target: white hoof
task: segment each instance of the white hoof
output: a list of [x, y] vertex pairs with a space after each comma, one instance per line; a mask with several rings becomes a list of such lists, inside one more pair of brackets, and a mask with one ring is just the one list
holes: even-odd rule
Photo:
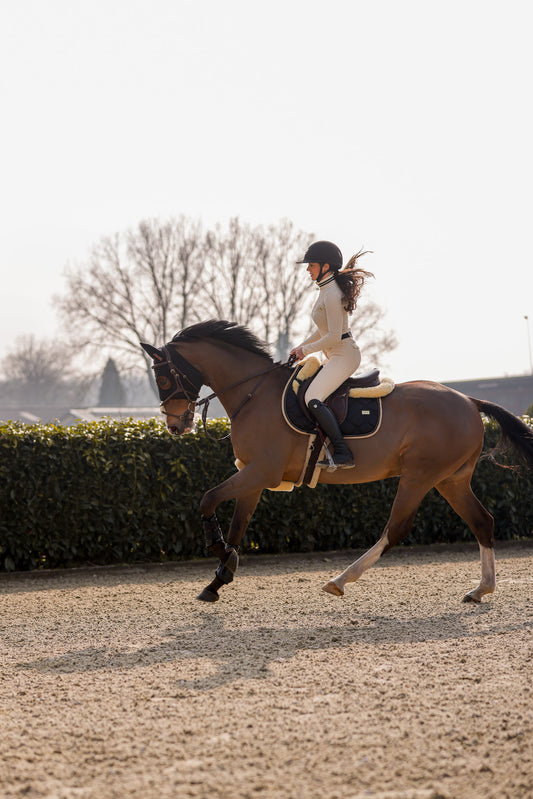
[[344, 596], [344, 588], [342, 588], [333, 581], [330, 581], [322, 586], [322, 590], [333, 595], [338, 596]]
[[463, 603], [475, 603], [479, 604], [481, 601], [481, 597], [477, 596], [476, 592], [472, 592], [466, 594], [463, 599]]
[[480, 585], [474, 590], [466, 594], [466, 595], [462, 601], [467, 603], [469, 602], [480, 603], [483, 596], [493, 593], [495, 589], [495, 585], [491, 582], [490, 584]]

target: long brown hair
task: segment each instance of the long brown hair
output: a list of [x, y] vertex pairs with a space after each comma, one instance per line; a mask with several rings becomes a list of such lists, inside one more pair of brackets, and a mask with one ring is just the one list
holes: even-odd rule
[[354, 255], [350, 259], [342, 270], [334, 273], [335, 280], [342, 292], [343, 296], [343, 305], [346, 311], [351, 314], [356, 307], [360, 293], [366, 280], [374, 277], [373, 273], [357, 268], [357, 262], [360, 257], [373, 251], [365, 251], [361, 249]]

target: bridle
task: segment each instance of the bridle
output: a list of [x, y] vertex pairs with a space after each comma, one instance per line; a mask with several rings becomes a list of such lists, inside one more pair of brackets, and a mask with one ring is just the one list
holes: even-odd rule
[[[203, 378], [200, 372], [182, 356], [176, 352], [178, 363], [173, 360], [172, 355], [167, 346], [163, 346], [161, 350], [166, 360], [154, 362], [152, 366], [155, 373], [155, 378], [159, 393], [160, 401], [160, 412], [166, 416], [170, 415], [164, 410], [164, 403], [171, 399], [186, 399], [188, 403], [186, 411], [180, 415], [173, 415], [177, 419], [184, 422], [185, 426], [191, 423], [194, 417], [194, 408], [203, 382]], [[157, 370], [166, 369], [167, 374], [158, 374]]]
[[[211, 400], [242, 384], [259, 377], [259, 381], [254, 387], [244, 398], [230, 418], [231, 423], [245, 404], [251, 399], [268, 374], [284, 366], [291, 366], [291, 359], [287, 362], [276, 362], [267, 369], [239, 380], [218, 392], [214, 392], [198, 402], [199, 391], [204, 383], [202, 374], [176, 350], [172, 354], [166, 345], [160, 348], [166, 359], [151, 365], [155, 373], [160, 399], [160, 405], [161, 413], [166, 416], [170, 415], [183, 422], [186, 427], [193, 422], [195, 407], [203, 407], [202, 414], [202, 422], [206, 436], [212, 439], [221, 441], [229, 437], [230, 433], [218, 439], [210, 434], [207, 429], [207, 416], [209, 404]], [[169, 414], [164, 408], [164, 403], [171, 399], [186, 399], [188, 403], [186, 411], [182, 415]], [[157, 369], [167, 368], [168, 374], [157, 376]]]

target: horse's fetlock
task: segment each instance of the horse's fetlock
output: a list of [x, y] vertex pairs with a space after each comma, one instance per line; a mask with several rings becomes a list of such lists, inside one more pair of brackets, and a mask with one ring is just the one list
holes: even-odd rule
[[228, 584], [232, 582], [234, 578], [234, 573], [229, 569], [221, 562], [217, 568], [215, 572], [216, 577], [224, 584]]
[[228, 584], [233, 581], [234, 576], [238, 568], [239, 563], [238, 548], [227, 544], [225, 549], [226, 555], [223, 561], [221, 561], [215, 573], [216, 577], [225, 584]]

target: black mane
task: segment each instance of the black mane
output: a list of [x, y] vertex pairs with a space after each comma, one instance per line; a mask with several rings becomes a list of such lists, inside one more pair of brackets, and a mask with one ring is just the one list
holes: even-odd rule
[[171, 341], [176, 342], [194, 341], [208, 337], [216, 339], [221, 342], [245, 349], [269, 360], [274, 361], [266, 347], [248, 328], [226, 320], [211, 319], [207, 321], [188, 326], [175, 335]]

